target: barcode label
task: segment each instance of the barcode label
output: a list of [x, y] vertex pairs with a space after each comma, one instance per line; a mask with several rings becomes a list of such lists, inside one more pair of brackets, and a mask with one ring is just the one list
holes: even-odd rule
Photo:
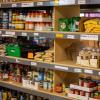
[[12, 4], [12, 7], [17, 7], [17, 4]]
[[37, 2], [37, 6], [42, 6], [43, 4], [43, 2]]
[[82, 69], [75, 68], [74, 71], [74, 72], [81, 73], [82, 73]]
[[55, 66], [56, 69], [68, 70], [68, 67], [59, 66]]
[[98, 35], [81, 35], [80, 39], [83, 40], [98, 40]]
[[15, 35], [15, 32], [6, 31], [6, 33], [4, 34], [11, 35]]
[[27, 33], [22, 33], [22, 36], [27, 36]]
[[86, 4], [86, 0], [78, 0], [78, 4]]
[[32, 35], [36, 36], [39, 36], [39, 33], [35, 33]]
[[85, 68], [84, 72], [87, 74], [93, 74], [93, 70], [86, 70]]
[[31, 62], [31, 65], [36, 66], [37, 66], [37, 63], [33, 62]]
[[30, 3], [23, 3], [22, 2], [21, 7], [33, 7], [34, 5], [34, 3], [32, 2]]
[[67, 38], [70, 39], [75, 39], [75, 36], [73, 35], [67, 35]]

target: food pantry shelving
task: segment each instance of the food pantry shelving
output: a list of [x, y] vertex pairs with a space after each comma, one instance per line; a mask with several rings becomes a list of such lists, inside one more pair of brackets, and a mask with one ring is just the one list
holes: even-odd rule
[[[0, 60], [5, 62], [16, 63], [24, 65], [28, 65], [36, 67], [43, 68], [53, 69], [56, 71], [71, 72], [80, 74], [85, 73], [83, 74], [88, 74], [98, 76], [100, 76], [100, 69], [98, 68], [86, 67], [79, 65], [78, 65], [72, 61], [70, 61], [64, 56], [65, 54], [64, 48], [67, 47], [62, 43], [70, 44], [71, 41], [78, 42], [80, 42], [73, 39], [84, 40], [88, 40], [99, 41], [100, 39], [100, 35], [99, 33], [73, 32], [66, 32], [58, 31], [58, 19], [61, 18], [68, 17], [79, 16], [80, 12], [80, 5], [78, 4], [100, 4], [100, 1], [98, 0], [77, 0], [72, 3], [68, 4], [60, 4], [57, 0], [53, 1], [51, 0], [49, 1], [46, 1], [22, 2], [5, 3], [1, 3], [1, 8], [10, 8], [14, 9], [20, 7], [30, 7], [49, 6], [53, 6], [53, 21], [52, 19], [53, 27], [53, 31], [38, 31], [20, 30], [2, 29], [0, 29], [0, 36], [2, 37], [9, 36], [7, 37], [20, 36], [26, 36], [35, 37], [33, 36], [40, 37], [45, 37], [54, 39], [55, 59], [55, 61], [50, 63], [44, 62], [40, 62], [33, 60], [21, 58], [16, 57], [4, 56], [0, 56]], [[0, 81], [0, 86], [2, 86], [16, 90], [24, 92], [31, 94], [35, 94], [36, 95], [45, 97], [49, 97], [50, 100], [68, 100], [66, 99], [75, 100], [71, 98], [64, 95], [66, 94], [53, 93], [45, 92], [44, 91], [27, 89], [21, 85], [16, 85], [16, 82], [15, 84], [10, 82], [10, 83], [4, 81]], [[70, 10], [70, 9], [74, 12], [69, 12], [68, 14], [64, 12], [63, 12], [66, 8], [66, 12]], [[57, 77], [60, 82], [62, 80], [58, 78], [59, 76], [59, 75], [55, 77]], [[57, 74], [61, 72], [56, 72]], [[67, 40], [68, 38], [68, 42]], [[57, 83], [56, 81], [55, 83]], [[73, 40], [70, 40], [71, 39]]]

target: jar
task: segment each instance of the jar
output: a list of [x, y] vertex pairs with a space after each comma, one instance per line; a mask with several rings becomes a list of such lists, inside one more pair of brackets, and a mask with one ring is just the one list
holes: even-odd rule
[[79, 81], [79, 86], [84, 86], [84, 78], [81, 78], [80, 76]]
[[82, 96], [85, 96], [85, 91], [80, 91], [80, 95]]
[[21, 83], [22, 81], [22, 76], [21, 75], [17, 75], [16, 80], [16, 82]]
[[84, 87], [88, 87], [89, 86], [89, 82], [86, 78], [86, 80], [84, 80]]
[[70, 93], [72, 94], [75, 94], [75, 89], [70, 89]]
[[77, 95], [80, 95], [80, 90], [75, 90], [75, 94]]
[[91, 97], [91, 92], [86, 92], [86, 97]]
[[11, 74], [7, 77], [9, 77], [9, 81], [12, 81], [13, 80], [13, 76]]
[[100, 91], [100, 83], [98, 83], [98, 91]]

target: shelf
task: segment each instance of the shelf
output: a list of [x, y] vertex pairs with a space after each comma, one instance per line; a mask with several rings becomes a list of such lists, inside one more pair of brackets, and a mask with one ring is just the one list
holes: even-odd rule
[[75, 5], [80, 4], [78, 5], [91, 4], [100, 4], [100, 1], [98, 0], [74, 0], [65, 2], [63, 1], [64, 2], [59, 2], [56, 0], [40, 0], [36, 1], [36, 0], [33, 2], [30, 1], [26, 2], [17, 2], [5, 3], [1, 3], [0, 6], [2, 8], [9, 8], [22, 7], [33, 7], [46, 6], [55, 6], [68, 5]]
[[56, 70], [67, 72], [77, 73], [81, 74], [80, 73], [93, 75], [100, 76], [100, 69], [83, 67], [79, 65], [77, 65], [74, 63], [70, 61], [64, 61], [57, 63], [48, 63], [44, 62], [46, 63], [42, 62], [39, 62], [32, 60], [21, 58], [14, 57], [4, 56], [6, 57], [0, 56], [0, 60], [6, 62], [6, 61], [12, 63], [16, 63], [26, 65], [34, 66], [35, 67], [46, 68]]
[[63, 96], [63, 94], [51, 93], [46, 91], [40, 90], [30, 89], [22, 86], [21, 84], [17, 83], [18, 84], [10, 82], [0, 81], [0, 86], [8, 88], [22, 92], [34, 95], [40, 96], [45, 98], [49, 98], [51, 100], [57, 100], [55, 99], [60, 100], [76, 100], [71, 98], [70, 98], [66, 96]]
[[1, 3], [0, 6], [2, 8], [10, 8], [23, 7], [32, 7], [45, 6], [53, 6], [54, 4], [54, 2], [53, 1], [49, 1], [49, 0], [48, 1], [44, 0], [38, 0], [38, 3], [36, 0], [33, 2], [30, 1], [26, 2], [17, 2], [5, 3]]
[[96, 41], [100, 40], [100, 33], [92, 33], [78, 32], [67, 32], [53, 31], [36, 31], [22, 30], [14, 30], [0, 29], [0, 36], [2, 37], [6, 37], [21, 36], [26, 36], [35, 37], [33, 36], [40, 37], [54, 38], [52, 39], [57, 38], [72, 39], [88, 40], [96, 40]]

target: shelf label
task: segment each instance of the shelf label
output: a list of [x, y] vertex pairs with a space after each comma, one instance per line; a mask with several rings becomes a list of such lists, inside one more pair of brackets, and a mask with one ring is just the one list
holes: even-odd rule
[[83, 40], [98, 40], [98, 35], [81, 35], [80, 39]]
[[63, 38], [64, 36], [64, 34], [56, 34], [56, 38]]
[[89, 70], [85, 69], [84, 72], [88, 74], [93, 74], [93, 70]]
[[64, 70], [68, 70], [68, 67], [58, 66], [56, 64], [55, 68], [58, 69]]
[[31, 62], [32, 67], [33, 66], [37, 66], [37, 63], [35, 62]]
[[17, 7], [17, 4], [12, 4], [12, 7]]
[[34, 3], [32, 2], [28, 3], [23, 3], [22, 2], [21, 7], [33, 7], [34, 5]]
[[82, 73], [82, 69], [75, 68], [74, 71], [74, 72], [81, 73]]
[[16, 63], [19, 63], [20, 62], [17, 58], [16, 61]]
[[98, 72], [98, 75], [100, 75], [100, 72]]
[[86, 4], [86, 0], [78, 0], [78, 4]]
[[37, 2], [37, 6], [42, 6], [43, 4], [43, 2]]
[[34, 33], [34, 36], [39, 36], [39, 33]]
[[5, 34], [10, 35], [15, 35], [15, 32], [7, 31], [6, 30]]
[[22, 36], [27, 36], [27, 33], [22, 33]]
[[0, 36], [2, 33], [2, 31], [0, 31]]
[[59, 4], [59, 0], [54, 0], [55, 5], [58, 5]]
[[70, 39], [75, 39], [75, 35], [67, 35], [67, 38]]

